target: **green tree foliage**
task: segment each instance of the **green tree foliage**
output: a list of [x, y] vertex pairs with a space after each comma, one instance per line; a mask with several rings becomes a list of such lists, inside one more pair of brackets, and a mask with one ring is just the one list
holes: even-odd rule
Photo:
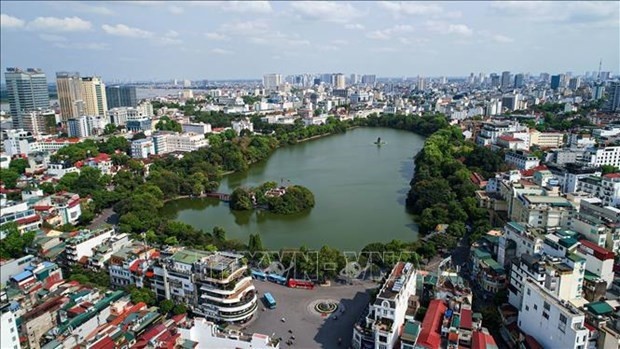
[[114, 136], [109, 138], [104, 142], [98, 143], [98, 148], [99, 152], [110, 154], [114, 154], [117, 150], [124, 153], [129, 153], [131, 145], [129, 141], [124, 137], [119, 136], [114, 138]]
[[130, 295], [131, 303], [136, 304], [142, 302], [150, 306], [156, 305], [157, 300], [155, 294], [148, 288], [137, 288], [133, 286], [126, 288]]
[[240, 187], [235, 189], [232, 193], [230, 197], [230, 201], [229, 205], [232, 210], [240, 210], [238, 211], [247, 210], [251, 210], [253, 207], [252, 199], [251, 197], [252, 193], [248, 190], [244, 188]]
[[108, 289], [110, 286], [109, 275], [107, 271], [102, 269], [100, 270], [88, 270], [78, 264], [73, 266], [67, 270], [67, 279], [71, 281], [76, 281], [87, 286], [93, 287], [97, 287], [101, 289]]
[[182, 132], [182, 127], [179, 123], [175, 121], [170, 119], [168, 116], [163, 116], [155, 126], [157, 130], [167, 131]]
[[610, 165], [604, 165], [602, 166], [601, 167], [602, 173], [603, 175], [607, 174], [620, 172], [620, 169], [614, 166]]
[[171, 300], [167, 300], [167, 299], [160, 302], [159, 305], [160, 312], [163, 314], [167, 314], [171, 312], [175, 305], [175, 303]]
[[11, 169], [0, 169], [0, 181], [4, 184], [7, 189], [12, 189], [16, 188], [17, 184], [17, 182], [20, 176], [15, 170]]
[[28, 232], [20, 235], [17, 224], [14, 221], [0, 226], [0, 230], [5, 236], [5, 237], [0, 244], [0, 258], [5, 259], [18, 258], [26, 255], [25, 248], [31, 246], [35, 236], [35, 232]]
[[286, 192], [284, 195], [267, 199], [269, 208], [273, 213], [280, 214], [291, 214], [301, 212], [313, 207], [315, 206], [315, 201], [313, 193], [305, 187], [298, 185], [286, 187]]
[[114, 134], [117, 130], [117, 126], [113, 124], [107, 124], [104, 128], [104, 132], [103, 130], [104, 135], [109, 135]]
[[9, 169], [10, 169], [21, 175], [25, 173], [25, 171], [29, 166], [28, 159], [19, 158], [17, 159], [11, 160], [10, 164], [9, 165]]
[[186, 305], [177, 303], [174, 307], [173, 306], [172, 312], [174, 315], [178, 315], [187, 313], [187, 309]]
[[261, 237], [259, 233], [255, 233], [257, 234], [250, 234], [249, 239], [248, 248], [250, 252], [254, 252], [261, 251], [264, 249]]

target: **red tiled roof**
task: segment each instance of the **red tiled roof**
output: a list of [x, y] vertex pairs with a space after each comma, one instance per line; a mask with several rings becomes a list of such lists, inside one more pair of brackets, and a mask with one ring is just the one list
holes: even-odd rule
[[137, 312], [145, 308], [146, 304], [144, 302], [140, 302], [133, 306], [111, 321], [108, 323], [112, 326], [116, 326], [123, 322], [130, 314]]
[[498, 139], [509, 142], [513, 142], [524, 141], [521, 139], [506, 135], [501, 135], [503, 136], [498, 137]]
[[493, 347], [497, 348], [497, 345], [493, 337], [489, 334], [484, 333], [480, 331], [474, 331], [472, 337], [472, 343], [471, 348], [474, 349], [485, 349], [495, 346]]
[[[614, 252], [613, 252], [602, 247], [597, 245], [594, 243], [588, 240], [583, 239], [578, 241], [585, 247], [593, 250], [594, 254], [594, 256], [600, 260], [606, 260], [610, 259], [613, 260], [615, 255]], [[580, 247], [578, 247], [578, 252], [580, 249]]]
[[526, 335], [525, 337], [526, 347], [529, 349], [544, 349], [544, 347], [537, 342], [535, 338], [530, 335]]
[[89, 348], [94, 349], [114, 349], [115, 347], [115, 342], [109, 337], [107, 336]]
[[441, 341], [441, 337], [438, 331], [443, 315], [447, 308], [441, 299], [433, 299], [430, 303], [422, 324], [422, 329], [418, 341], [418, 345], [431, 349], [439, 348]]
[[603, 176], [605, 178], [620, 178], [620, 172], [615, 172], [617, 173], [610, 173]]
[[35, 215], [35, 216], [23, 218], [19, 219], [16, 221], [18, 225], [27, 224], [36, 222], [40, 220], [40, 216], [39, 215]]
[[141, 259], [138, 259], [129, 267], [130, 272], [134, 273], [138, 271], [141, 263], [145, 260]]
[[466, 329], [470, 329], [470, 331], [473, 327], [472, 318], [472, 313], [471, 309], [462, 309], [461, 312], [461, 318], [460, 327]]
[[521, 171], [521, 175], [525, 177], [529, 177], [533, 176], [535, 172], [539, 171], [546, 170], [548, 169], [546, 165], [540, 165], [527, 170], [523, 170]]

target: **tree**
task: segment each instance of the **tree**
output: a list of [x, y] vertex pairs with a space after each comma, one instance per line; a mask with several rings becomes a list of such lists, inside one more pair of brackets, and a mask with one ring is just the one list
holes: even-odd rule
[[187, 313], [187, 307], [183, 304], [176, 304], [172, 310], [172, 311], [174, 315], [178, 315]]
[[253, 207], [252, 199], [251, 199], [249, 190], [240, 187], [235, 189], [232, 193], [230, 197], [230, 202], [229, 204], [231, 209], [236, 210], [251, 210]]
[[218, 226], [215, 226], [212, 231], [212, 235], [214, 239], [218, 242], [222, 243], [222, 242], [226, 241], [226, 233], [224, 229]]
[[175, 305], [175, 303], [171, 300], [166, 299], [159, 303], [159, 307], [162, 314], [167, 314], [171, 311], [172, 311]]
[[23, 158], [20, 158], [12, 160], [11, 161], [9, 165], [9, 169], [13, 170], [20, 175], [25, 173], [25, 171], [29, 166], [28, 160]]
[[177, 122], [173, 120], [172, 120], [167, 116], [163, 116], [155, 126], [156, 129], [159, 130], [167, 131], [182, 132], [182, 126]]
[[257, 234], [250, 234], [248, 247], [250, 252], [255, 252], [264, 250], [260, 234], [256, 233]]
[[5, 237], [0, 244], [0, 258], [5, 259], [18, 258], [26, 255], [25, 248], [31, 246], [34, 240], [35, 232], [28, 232], [21, 235], [16, 222], [11, 222], [0, 226], [0, 232], [4, 232]]
[[114, 134], [117, 130], [117, 129], [116, 125], [112, 124], [107, 124], [104, 129], [103, 133], [105, 134], [103, 135], [109, 135]]
[[604, 175], [607, 174], [620, 172], [620, 169], [612, 165], [602, 165], [601, 167], [603, 176]]
[[12, 189], [16, 188], [17, 184], [17, 182], [20, 176], [15, 170], [11, 169], [0, 169], [0, 180], [4, 185], [7, 189]]
[[38, 185], [39, 189], [41, 189], [44, 193], [44, 194], [48, 195], [52, 194], [56, 192], [55, 189], [54, 185], [50, 182], [45, 182]]
[[136, 288], [135, 286], [131, 286], [127, 289], [130, 294], [131, 303], [136, 304], [142, 302], [150, 306], [155, 305], [156, 301], [156, 297], [154, 293], [148, 288]]
[[164, 244], [174, 246], [179, 244], [178, 239], [174, 236], [170, 236], [164, 240]]

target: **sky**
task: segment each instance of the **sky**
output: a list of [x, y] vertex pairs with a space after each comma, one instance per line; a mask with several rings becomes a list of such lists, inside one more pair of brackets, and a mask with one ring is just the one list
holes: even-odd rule
[[603, 60], [603, 70], [617, 73], [620, 66], [620, 3], [615, 1], [601, 2], [426, 2], [353, 2], [213, 1], [207, 2], [135, 1], [43, 2], [2, 0], [0, 20], [0, 65], [3, 71], [8, 67], [39, 67], [46, 72], [50, 82], [57, 71], [77, 71], [84, 75], [101, 75], [105, 81], [122, 81], [180, 79], [233, 79], [258, 78], [267, 73], [285, 74], [331, 72], [370, 74], [385, 77], [452, 76], [508, 71], [537, 74], [541, 72], [558, 73], [569, 71], [578, 74], [598, 70], [599, 60]]

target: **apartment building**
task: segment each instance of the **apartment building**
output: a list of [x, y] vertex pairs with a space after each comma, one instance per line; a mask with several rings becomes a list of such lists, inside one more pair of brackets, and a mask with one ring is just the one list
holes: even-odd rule
[[148, 138], [136, 140], [131, 142], [131, 157], [138, 159], [146, 159], [151, 155], [156, 154], [154, 147], [153, 140]]
[[353, 333], [352, 346], [357, 349], [370, 347], [375, 348], [393, 348], [399, 338], [400, 330], [406, 319], [413, 320], [415, 301], [413, 296], [415, 296], [417, 272], [411, 263], [398, 262], [394, 267], [382, 286], [374, 303], [370, 304], [367, 312], [354, 327]]
[[517, 222], [509, 222], [504, 227], [503, 234], [499, 237], [498, 252], [498, 262], [502, 265], [507, 266], [513, 258], [526, 254], [534, 255], [540, 253], [542, 249], [544, 234], [542, 229], [530, 227]]
[[182, 125], [182, 129], [183, 133], [192, 133], [200, 135], [204, 135], [212, 132], [212, 128], [211, 124], [205, 123], [185, 123], [183, 124]]
[[222, 330], [214, 323], [202, 318], [194, 318], [189, 327], [182, 327], [178, 329], [182, 339], [189, 341], [193, 344], [195, 348], [241, 349], [276, 349], [280, 348], [280, 341], [267, 335], [255, 333], [251, 334], [232, 330]]
[[252, 133], [254, 132], [254, 128], [252, 123], [248, 118], [244, 118], [244, 119], [237, 121], [233, 121], [232, 123], [232, 127], [234, 131], [238, 134], [241, 134], [242, 129], [243, 130], [247, 130], [251, 132]]
[[564, 142], [564, 138], [565, 134], [557, 132], [541, 132], [535, 129], [529, 129], [530, 139], [530, 147], [535, 145], [541, 148], [559, 148], [563, 146]]
[[510, 151], [506, 153], [504, 159], [507, 164], [519, 170], [528, 170], [535, 167], [539, 166], [540, 160], [535, 156], [525, 151], [519, 150], [514, 151]]
[[170, 299], [176, 302], [186, 303], [195, 314], [218, 322], [243, 323], [251, 319], [257, 310], [258, 302], [255, 288], [248, 268], [242, 261], [243, 255], [224, 252], [211, 252], [187, 249], [182, 249], [176, 251], [162, 252], [162, 256], [148, 273], [151, 277], [151, 287], [159, 299]]
[[541, 286], [533, 279], [527, 278], [524, 283], [524, 289], [523, 302], [518, 317], [518, 325], [525, 333], [530, 335], [546, 348], [586, 349], [589, 338], [589, 331], [585, 326], [585, 314], [570, 303], [559, 299]]
[[15, 349], [19, 349], [21, 348], [19, 336], [17, 329], [16, 322], [16, 318], [14, 314], [10, 309], [10, 304], [7, 303], [0, 305], [0, 348]]
[[587, 163], [593, 166], [612, 165], [610, 166], [620, 167], [620, 146], [606, 146], [602, 147], [591, 147], [586, 150], [586, 155]]
[[612, 173], [601, 176], [603, 177], [590, 176], [579, 180], [578, 185], [578, 191], [589, 194], [602, 200], [603, 205], [616, 207], [620, 205], [620, 173]]
[[572, 216], [575, 210], [573, 206], [566, 198], [557, 196], [537, 195], [531, 195], [526, 194], [518, 196], [514, 201], [510, 215], [511, 220], [519, 222], [523, 222], [533, 227], [554, 227], [565, 226]]
[[95, 248], [101, 245], [114, 235], [114, 228], [112, 227], [91, 231], [87, 230], [82, 230], [75, 236], [70, 238], [65, 241], [66, 245], [65, 252], [64, 251], [66, 263], [76, 263], [80, 261], [84, 258], [89, 258], [93, 256], [95, 252]]
[[496, 143], [497, 138], [502, 135], [506, 133], [513, 132], [518, 132], [523, 131], [528, 129], [524, 126], [522, 126], [518, 123], [502, 122], [487, 122], [483, 124], [480, 133], [477, 137], [476, 143], [481, 146], [488, 146]]
[[61, 224], [71, 224], [76, 225], [79, 221], [81, 214], [80, 197], [78, 194], [67, 192], [59, 192], [46, 197], [45, 197], [33, 205], [36, 207], [46, 207], [53, 208], [61, 218]]
[[577, 247], [576, 254], [586, 260], [586, 271], [595, 276], [602, 279], [607, 283], [607, 287], [610, 288], [614, 278], [614, 260], [615, 254], [611, 251], [599, 246], [593, 242], [583, 239], [582, 239], [579, 246]]

